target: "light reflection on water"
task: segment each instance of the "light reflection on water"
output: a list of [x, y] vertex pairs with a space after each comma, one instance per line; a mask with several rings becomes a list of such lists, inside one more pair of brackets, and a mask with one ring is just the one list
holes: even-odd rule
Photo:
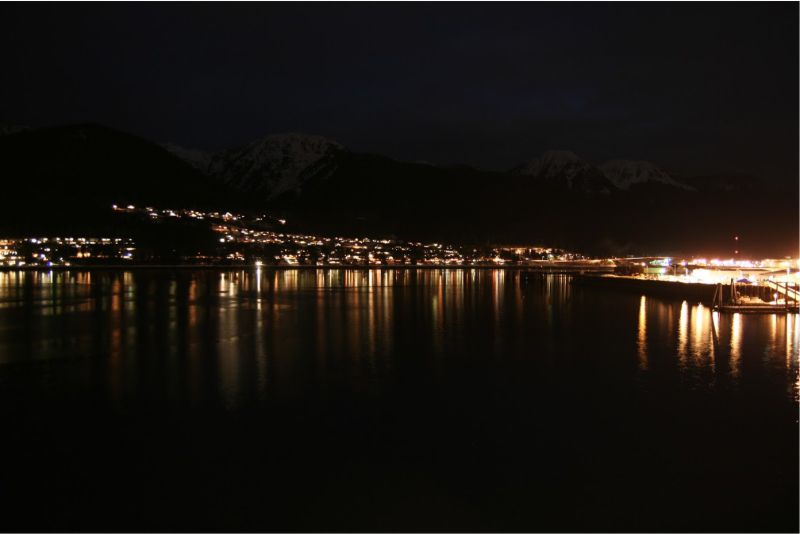
[[[565, 276], [532, 274], [511, 270], [435, 269], [389, 270], [261, 269], [251, 271], [183, 270], [0, 272], [0, 410], [4, 410], [5, 501], [13, 511], [30, 502], [42, 503], [59, 521], [38, 530], [96, 530], [147, 509], [166, 519], [125, 526], [141, 531], [183, 530], [352, 531], [478, 529], [488, 531], [796, 531], [797, 467], [798, 315], [722, 315], [697, 304], [581, 287]], [[421, 502], [438, 520], [429, 524], [414, 523]], [[73, 517], [95, 519], [96, 523], [63, 523]], [[321, 522], [297, 524], [298, 517], [319, 517]], [[76, 479], [82, 489], [69, 501]], [[369, 503], [350, 514], [353, 503]]]
[[[699, 303], [694, 305], [684, 301], [679, 304], [640, 296], [638, 310], [636, 342], [639, 366], [642, 371], [648, 371], [648, 356], [655, 351], [660, 352], [674, 340], [675, 348], [675, 361], [684, 379], [694, 381], [695, 385], [714, 385], [718, 377], [734, 386], [741, 380], [744, 367], [758, 360], [761, 368], [753, 367], [755, 371], [774, 371], [780, 367], [785, 369], [789, 394], [797, 400], [798, 382], [798, 354], [800, 347], [800, 317], [796, 314], [783, 314], [748, 315], [739, 313], [721, 314]], [[648, 339], [652, 333], [647, 326], [655, 320], [662, 328], [669, 324], [668, 318], [673, 309], [677, 309], [679, 319], [675, 331], [668, 329], [656, 339]], [[717, 370], [717, 359], [721, 365]]]
[[[170, 398], [198, 400], [216, 396], [231, 408], [244, 400], [298, 394], [298, 384], [323, 392], [334, 386], [379, 392], [386, 380], [418, 352], [429, 359], [414, 363], [421, 368], [445, 369], [455, 361], [505, 359], [535, 362], [541, 372], [559, 372], [560, 366], [607, 365], [609, 375], [623, 373], [631, 364], [644, 380], [669, 381], [674, 375], [689, 388], [736, 388], [751, 378], [769, 374], [771, 382], [796, 400], [800, 327], [798, 315], [718, 315], [704, 305], [574, 289], [565, 275], [537, 276], [510, 270], [443, 269], [395, 270], [259, 270], [251, 271], [115, 272], [0, 272], [0, 364], [86, 358], [105, 362], [105, 386], [114, 400], [132, 396], [155, 375]], [[601, 360], [584, 360], [591, 345]]]
[[647, 370], [648, 366], [647, 353], [647, 301], [644, 295], [640, 297], [638, 321], [638, 330], [637, 345], [639, 365], [642, 370]]

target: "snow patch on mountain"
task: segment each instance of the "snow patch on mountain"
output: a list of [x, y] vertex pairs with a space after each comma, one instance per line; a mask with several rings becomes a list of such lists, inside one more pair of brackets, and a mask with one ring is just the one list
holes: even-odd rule
[[539, 181], [587, 194], [609, 194], [614, 187], [606, 178], [601, 171], [592, 165], [582, 160], [573, 152], [565, 150], [548, 150], [540, 157], [529, 162], [513, 171], [514, 174], [532, 176]]
[[346, 149], [340, 144], [320, 136], [290, 133], [289, 134], [271, 135], [253, 142], [241, 148], [224, 151], [213, 156], [208, 167], [210, 174], [218, 176], [227, 183], [242, 191], [266, 192], [269, 199], [290, 191], [300, 192], [304, 183], [313, 178], [324, 178], [330, 176], [336, 169], [335, 156]]
[[540, 179], [551, 180], [562, 180], [566, 181], [568, 187], [572, 188], [576, 177], [585, 172], [590, 170], [591, 166], [580, 159], [575, 153], [565, 150], [548, 150], [539, 158], [535, 159], [524, 165], [517, 170], [517, 174], [534, 176]]
[[202, 150], [187, 148], [170, 143], [165, 143], [162, 147], [187, 163], [194, 168], [206, 174], [213, 157], [213, 153], [202, 151]]
[[691, 191], [696, 189], [676, 180], [651, 162], [626, 160], [611, 160], [596, 166], [582, 160], [573, 152], [566, 150], [548, 150], [540, 157], [514, 170], [515, 174], [532, 176], [537, 179], [562, 184], [571, 189], [579, 189], [595, 191], [603, 191], [607, 189], [615, 189], [627, 191], [637, 184], [656, 183]]
[[679, 182], [651, 162], [643, 161], [619, 160], [610, 160], [598, 166], [609, 181], [616, 187], [622, 190], [629, 190], [634, 184], [651, 183], [659, 183], [687, 190], [694, 190], [694, 188]]
[[0, 123], [0, 136], [13, 134], [29, 130], [30, 128], [23, 126], [16, 125], [7, 123]]

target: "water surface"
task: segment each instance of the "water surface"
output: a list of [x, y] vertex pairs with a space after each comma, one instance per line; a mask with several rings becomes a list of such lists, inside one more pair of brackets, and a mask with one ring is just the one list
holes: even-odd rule
[[653, 530], [798, 530], [798, 362], [800, 322], [797, 315], [717, 315], [701, 305], [573, 286], [568, 276], [543, 276], [512, 270], [305, 270], [0, 272], [0, 404], [4, 420], [2, 485], [6, 530], [487, 530], [496, 531]]

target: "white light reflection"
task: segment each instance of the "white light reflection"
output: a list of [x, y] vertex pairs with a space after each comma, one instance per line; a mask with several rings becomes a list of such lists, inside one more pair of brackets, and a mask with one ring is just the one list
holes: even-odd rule
[[692, 354], [696, 365], [699, 365], [703, 354], [708, 347], [710, 339], [707, 321], [708, 317], [702, 304], [699, 304], [693, 308], [694, 320], [692, 342]]
[[688, 336], [689, 314], [689, 309], [687, 301], [683, 301], [681, 305], [678, 334], [678, 357], [680, 366], [682, 367], [686, 366]]
[[638, 323], [638, 336], [637, 340], [638, 352], [638, 362], [641, 370], [648, 370], [648, 362], [646, 341], [646, 297], [642, 294], [640, 301]]
[[796, 314], [786, 314], [786, 364], [787, 368], [791, 368], [792, 360], [797, 358], [798, 346], [798, 340], [796, 339], [800, 333], [798, 327], [800, 319], [800, 315]]
[[[796, 402], [800, 393], [800, 372], [798, 372], [798, 360], [800, 360], [800, 314], [787, 315], [787, 366], [790, 372], [794, 372], [795, 376], [793, 397]], [[790, 335], [789, 328], [789, 324], [793, 324]]]
[[730, 355], [730, 372], [732, 377], [738, 377], [741, 357], [742, 329], [742, 317], [740, 313], [734, 313], [732, 319], [730, 346], [731, 350]]

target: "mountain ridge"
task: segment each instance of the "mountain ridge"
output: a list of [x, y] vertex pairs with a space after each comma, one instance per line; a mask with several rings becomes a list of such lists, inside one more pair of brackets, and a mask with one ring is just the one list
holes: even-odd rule
[[[240, 147], [207, 152], [166, 143], [162, 146], [195, 168], [244, 192], [265, 194], [265, 200], [271, 200], [291, 191], [302, 195], [303, 184], [320, 174], [330, 176], [336, 169], [336, 152], [350, 152], [341, 143], [318, 135], [292, 132], [265, 136]], [[691, 191], [697, 190], [694, 186], [684, 183], [649, 161], [618, 159], [608, 160], [596, 165], [583, 160], [572, 151], [550, 149], [538, 157], [511, 169], [509, 173], [515, 176], [527, 176], [550, 184], [591, 194], [596, 193], [608, 194], [613, 190], [627, 191], [642, 184], [656, 184]], [[477, 170], [466, 164], [457, 164], [442, 166], [420, 161], [403, 163], [426, 165], [440, 169]]]
[[[644, 162], [618, 163], [610, 167], [618, 172], [616, 186], [597, 166], [583, 161], [573, 153], [546, 153], [528, 166], [511, 171], [487, 171], [461, 166], [444, 167], [401, 161], [375, 154], [360, 154], [324, 137], [295, 134], [267, 136], [249, 144], [210, 155], [158, 144], [136, 136], [97, 125], [75, 125], [26, 131], [0, 137], [0, 174], [5, 180], [8, 198], [14, 198], [0, 218], [0, 231], [7, 233], [47, 227], [63, 231], [79, 219], [95, 230], [107, 221], [110, 204], [127, 202], [169, 207], [206, 206], [229, 210], [268, 210], [323, 233], [345, 235], [395, 235], [405, 238], [481, 242], [539, 242], [577, 250], [612, 252], [688, 249], [717, 250], [737, 231], [744, 241], [767, 250], [786, 250], [785, 244], [796, 241], [796, 192], [775, 194], [742, 175], [729, 182], [723, 174], [695, 183], [682, 176], [680, 181]], [[693, 189], [676, 186], [672, 182], [692, 185]], [[655, 179], [641, 179], [646, 170]]]

